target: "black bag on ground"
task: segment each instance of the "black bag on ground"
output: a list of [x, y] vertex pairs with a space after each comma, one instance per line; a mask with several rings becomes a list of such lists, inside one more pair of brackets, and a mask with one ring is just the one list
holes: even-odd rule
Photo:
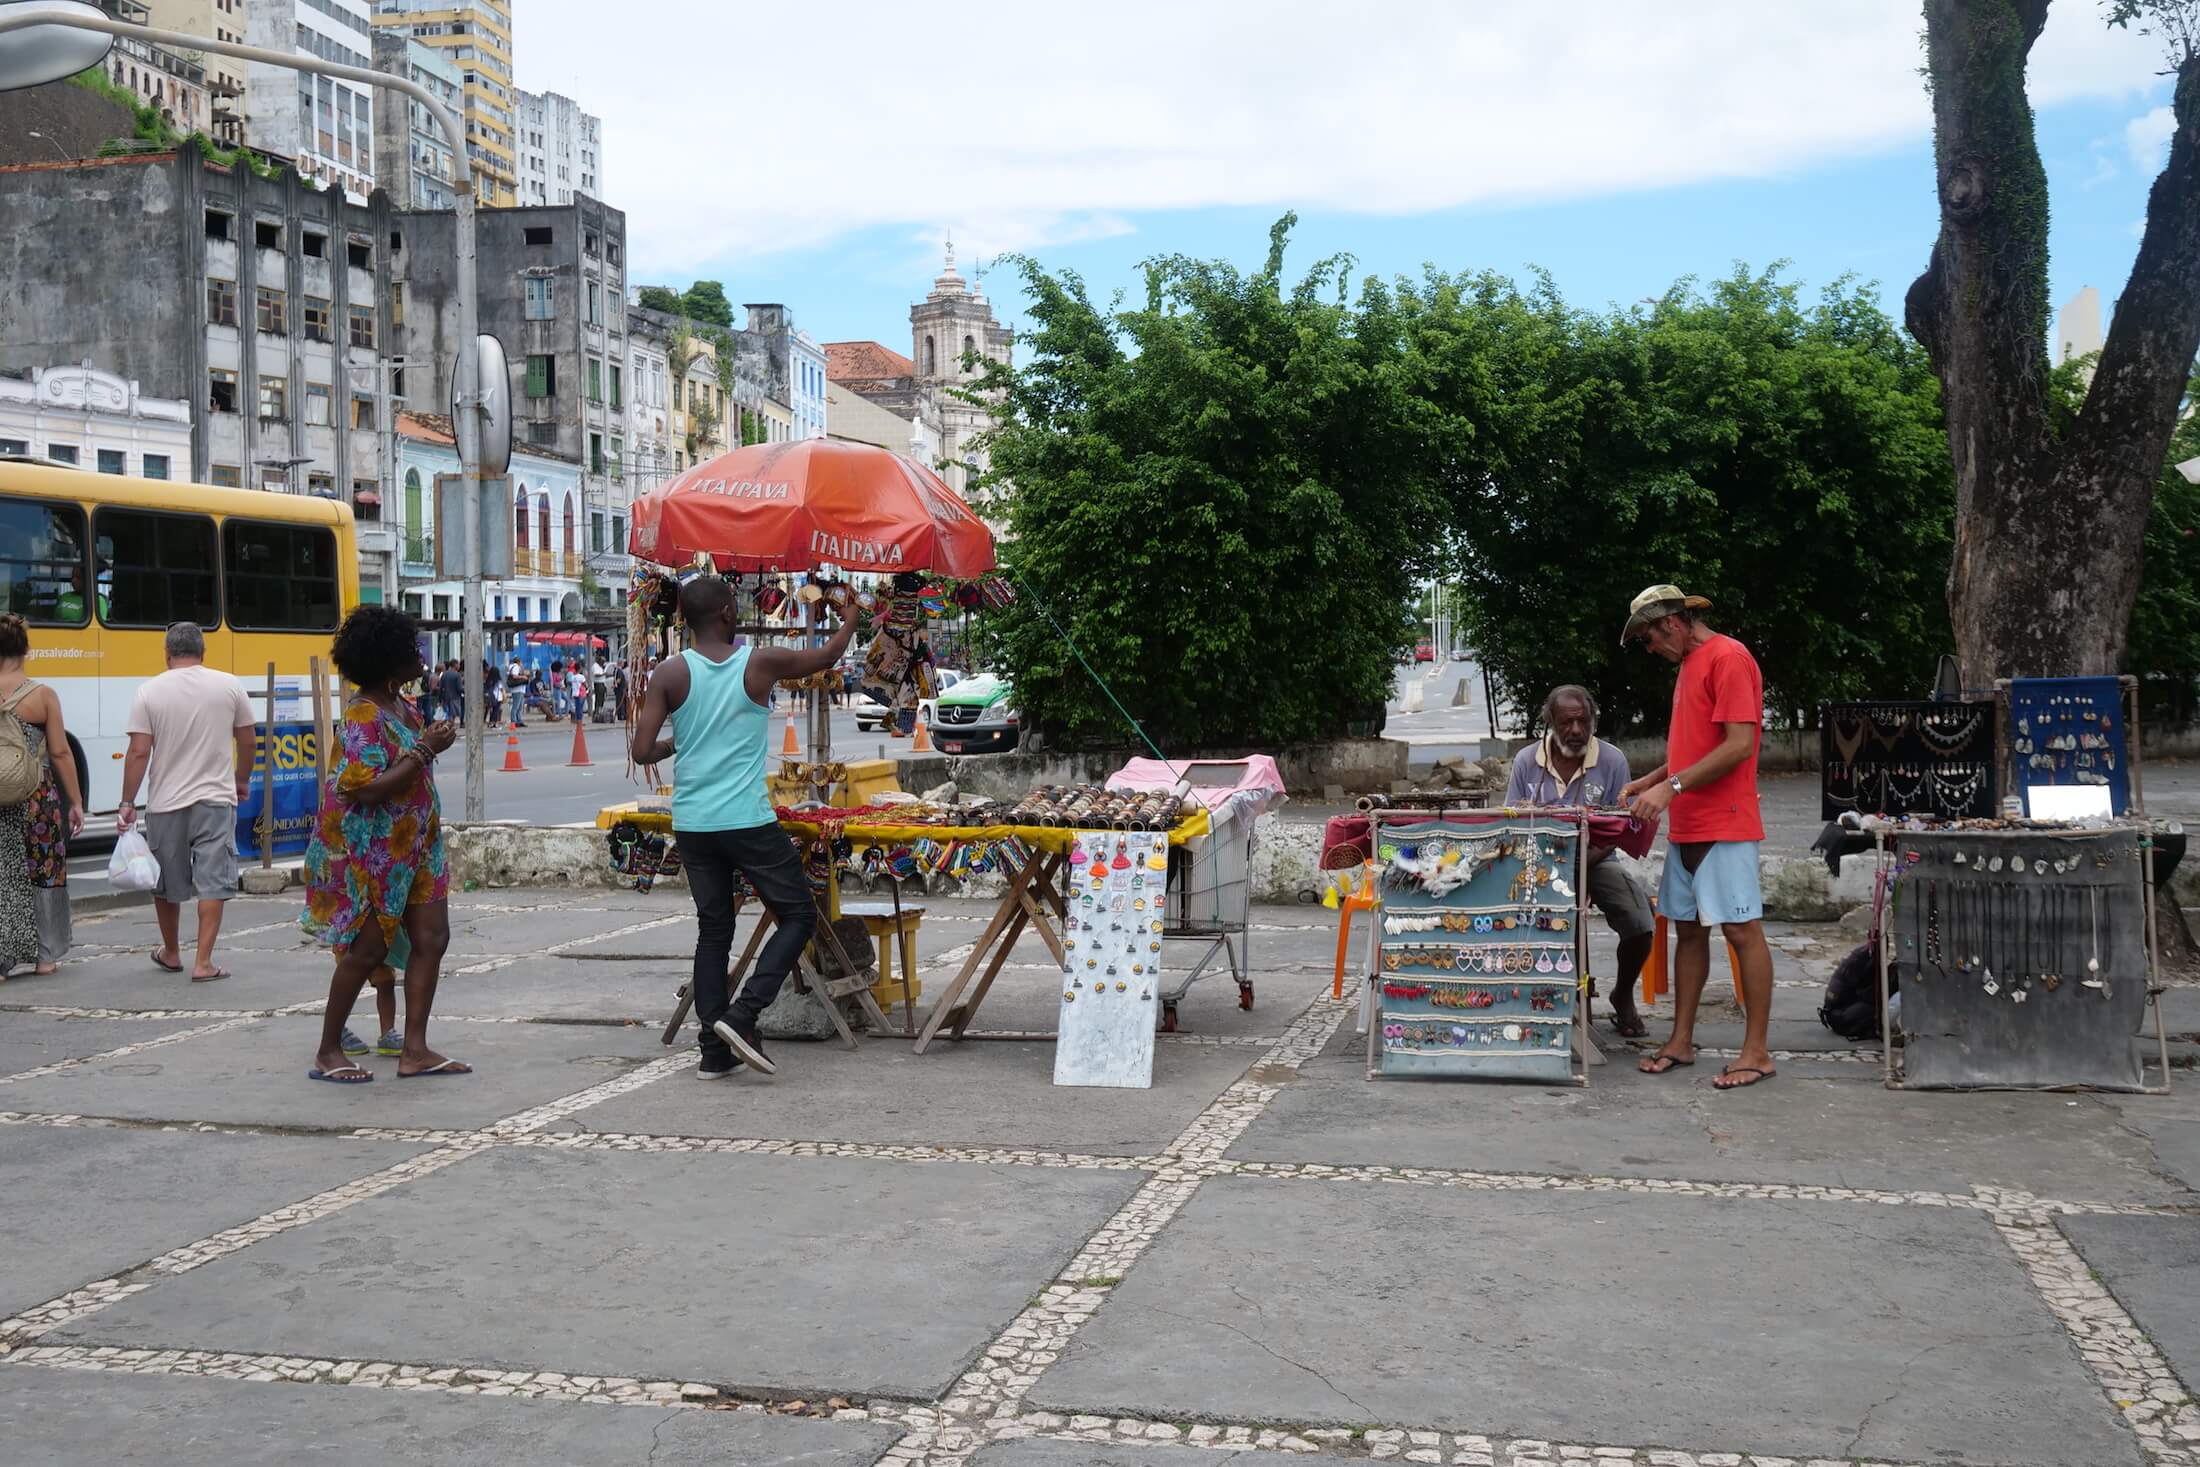
[[[1851, 1041], [1883, 1040], [1875, 944], [1869, 941], [1857, 946], [1841, 960], [1828, 981], [1819, 1016], [1826, 1028]], [[1890, 993], [1895, 981], [1890, 973]]]

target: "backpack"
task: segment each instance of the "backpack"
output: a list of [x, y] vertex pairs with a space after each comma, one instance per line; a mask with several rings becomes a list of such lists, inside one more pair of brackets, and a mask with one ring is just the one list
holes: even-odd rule
[[40, 685], [28, 681], [12, 695], [0, 704], [0, 805], [22, 804], [37, 792], [45, 777], [45, 761], [33, 753], [27, 729], [15, 710], [22, 700]]
[[[1867, 942], [1859, 945], [1843, 958], [1829, 979], [1819, 1017], [1827, 1029], [1851, 1041], [1882, 1040], [1878, 969], [1874, 943]], [[1889, 975], [1890, 994], [1898, 986], [1893, 973]]]

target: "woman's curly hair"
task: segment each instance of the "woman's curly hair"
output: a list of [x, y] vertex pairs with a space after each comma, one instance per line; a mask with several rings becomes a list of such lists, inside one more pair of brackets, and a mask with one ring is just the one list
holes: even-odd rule
[[380, 604], [361, 604], [346, 616], [335, 635], [331, 654], [338, 671], [351, 683], [363, 688], [380, 687], [417, 663], [419, 627], [414, 618], [399, 608]]

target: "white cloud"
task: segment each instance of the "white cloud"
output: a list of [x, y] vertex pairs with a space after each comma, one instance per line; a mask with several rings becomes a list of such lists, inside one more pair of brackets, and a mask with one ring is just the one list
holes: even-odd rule
[[[610, 201], [627, 210], [636, 272], [674, 275], [883, 225], [936, 236], [950, 229], [978, 255], [1127, 231], [1133, 212], [1233, 205], [1411, 213], [1469, 204], [1576, 197], [1722, 178], [1765, 176], [1925, 137], [1931, 116], [1919, 79], [1915, 0], [1824, 0], [1807, 6], [1747, 0], [1577, 0], [1567, 7], [1388, 0], [1347, 8], [1301, 0], [1127, 0], [1101, 8], [988, 0], [950, 10], [899, 3], [746, 6], [622, 0], [618, 25], [604, 25], [601, 0], [531, 0], [514, 15], [520, 83], [567, 92], [604, 117]], [[2144, 94], [2159, 67], [2150, 41], [2104, 29], [2093, 6], [2058, 5], [2032, 64], [2034, 102]]]
[[2144, 174], [2151, 175], [2159, 171], [2177, 126], [2172, 108], [2164, 104], [2126, 123], [2125, 143], [2134, 166]]

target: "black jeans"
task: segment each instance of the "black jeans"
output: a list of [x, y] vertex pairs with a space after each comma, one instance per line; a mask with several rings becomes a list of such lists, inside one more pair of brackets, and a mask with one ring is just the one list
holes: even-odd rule
[[[772, 1001], [817, 927], [816, 905], [792, 841], [776, 823], [730, 831], [676, 833], [677, 845], [698, 912], [698, 934], [690, 988], [706, 1057], [723, 1058], [730, 1050], [711, 1026], [730, 1011], [735, 1026], [751, 1025]], [[737, 995], [728, 1000], [728, 967], [735, 930], [733, 879], [736, 869], [746, 876], [760, 899], [777, 920]]]

